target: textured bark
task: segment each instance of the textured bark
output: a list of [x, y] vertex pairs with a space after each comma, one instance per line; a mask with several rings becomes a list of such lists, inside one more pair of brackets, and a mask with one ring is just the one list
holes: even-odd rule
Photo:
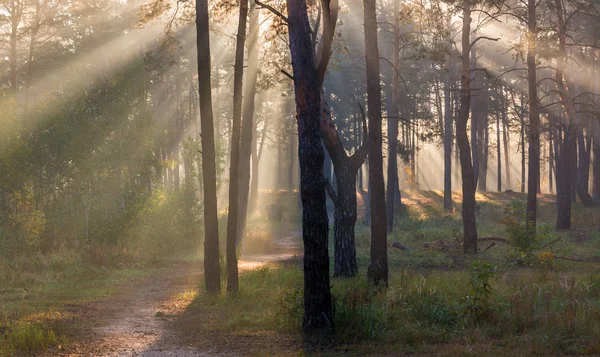
[[220, 293], [220, 279], [217, 202], [215, 151], [213, 116], [211, 93], [211, 65], [210, 50], [208, 4], [207, 0], [196, 0], [197, 55], [199, 84], [202, 142], [202, 174], [203, 180], [205, 237], [204, 248], [204, 273], [207, 292]]
[[240, 143], [239, 172], [239, 216], [238, 235], [237, 240], [239, 244], [244, 236], [248, 214], [248, 203], [250, 187], [251, 155], [256, 152], [256, 138], [254, 118], [256, 88], [258, 73], [258, 40], [259, 18], [259, 10], [253, 0], [250, 7], [249, 26], [247, 40], [248, 55], [242, 112], [242, 123]]
[[528, 84], [529, 106], [529, 127], [528, 134], [529, 148], [527, 204], [526, 214], [530, 235], [534, 235], [535, 233], [537, 214], [537, 197], [540, 165], [539, 122], [539, 113], [537, 93], [536, 56], [537, 31], [536, 18], [536, 0], [528, 0], [528, 4], [527, 8], [528, 14], [528, 31], [527, 52]]
[[364, 22], [367, 86], [369, 129], [369, 139], [371, 150], [369, 154], [369, 192], [371, 207], [371, 246], [370, 263], [368, 269], [368, 277], [373, 283], [388, 286], [388, 268], [386, 224], [386, 208], [383, 172], [382, 141], [381, 92], [379, 61], [379, 54], [377, 36], [376, 0], [364, 0]]
[[469, 0], [463, 0], [462, 48], [461, 87], [461, 103], [459, 113], [456, 124], [456, 134], [460, 155], [462, 182], [463, 203], [462, 207], [463, 229], [464, 238], [463, 243], [464, 252], [468, 254], [477, 254], [477, 231], [475, 213], [475, 192], [476, 188], [475, 183], [475, 175], [471, 159], [471, 151], [467, 134], [467, 123], [469, 115], [471, 95], [470, 92], [470, 65], [469, 57], [471, 18], [471, 5]]
[[[321, 99], [321, 133], [323, 142], [331, 158], [335, 172], [336, 186], [335, 192], [328, 181], [328, 193], [335, 207], [334, 216], [334, 277], [350, 278], [358, 273], [355, 244], [355, 226], [357, 215], [356, 178], [358, 169], [362, 166], [368, 152], [368, 143], [364, 144], [357, 149], [353, 155], [349, 157], [344, 148], [331, 117], [331, 113], [327, 104], [324, 94]], [[361, 106], [361, 111], [363, 119], [364, 136], [367, 136], [364, 114]]]
[[[394, 207], [397, 193], [399, 196], [398, 161], [397, 155], [398, 147], [398, 119], [388, 118], [387, 122], [388, 126], [388, 155], [387, 178], [386, 203], [387, 231], [389, 233], [393, 232], [394, 226]], [[390, 108], [394, 110], [387, 115], [390, 117], [398, 117], [398, 107], [400, 96], [400, 79], [397, 70], [399, 67], [399, 51], [400, 33], [398, 1], [394, 1], [394, 11], [393, 15], [394, 19], [393, 47], [393, 52], [392, 57], [394, 66], [392, 78], [392, 95]]]
[[303, 332], [311, 334], [332, 333], [334, 329], [329, 271], [328, 240], [328, 220], [325, 202], [326, 198], [323, 176], [323, 165], [324, 155], [321, 143], [320, 130], [320, 89], [312, 49], [311, 36], [307, 13], [306, 0], [287, 0], [289, 37], [292, 61], [299, 140], [299, 160], [301, 175], [301, 186], [300, 190], [303, 207], [302, 220], [304, 251], [304, 305]]

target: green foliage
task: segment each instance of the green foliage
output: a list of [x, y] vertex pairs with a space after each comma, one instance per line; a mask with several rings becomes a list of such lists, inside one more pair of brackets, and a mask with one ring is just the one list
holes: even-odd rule
[[514, 249], [514, 258], [519, 264], [531, 265], [536, 262], [536, 253], [549, 239], [551, 232], [551, 227], [548, 225], [541, 225], [534, 234], [527, 223], [524, 202], [512, 200], [504, 209], [504, 216], [501, 222], [505, 225], [505, 229], [509, 240]]
[[466, 314], [476, 323], [477, 323], [489, 315], [492, 311], [490, 300], [492, 292], [491, 280], [497, 278], [497, 266], [493, 264], [477, 260], [472, 262], [469, 273], [469, 294], [464, 297], [462, 301]]

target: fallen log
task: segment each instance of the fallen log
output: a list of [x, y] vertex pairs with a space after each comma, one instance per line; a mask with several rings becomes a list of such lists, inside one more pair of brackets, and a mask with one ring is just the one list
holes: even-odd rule
[[410, 249], [406, 246], [396, 241], [395, 240], [392, 244], [392, 247], [395, 248], [399, 249], [403, 251], [410, 251]]
[[600, 262], [600, 257], [596, 256], [596, 257], [587, 258], [575, 257], [564, 256], [556, 255], [554, 257], [555, 259], [559, 259], [577, 262]]

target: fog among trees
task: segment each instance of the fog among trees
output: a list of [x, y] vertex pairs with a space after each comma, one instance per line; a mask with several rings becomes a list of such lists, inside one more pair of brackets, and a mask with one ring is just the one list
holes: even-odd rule
[[179, 0], [0, 0], [0, 356], [21, 356], [370, 355], [503, 356], [600, 354], [600, 4], [597, 0]]

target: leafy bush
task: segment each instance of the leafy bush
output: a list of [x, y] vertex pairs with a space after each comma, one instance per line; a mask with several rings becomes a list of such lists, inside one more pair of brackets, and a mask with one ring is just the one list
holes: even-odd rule
[[479, 322], [490, 314], [492, 311], [490, 300], [492, 292], [491, 280], [497, 278], [497, 266], [489, 263], [478, 260], [472, 262], [469, 274], [470, 277], [469, 282], [469, 294], [464, 297], [462, 301], [465, 310], [465, 314], [471, 318], [475, 324]]
[[526, 217], [525, 203], [520, 201], [512, 201], [504, 208], [504, 216], [501, 222], [505, 225], [505, 230], [508, 237], [509, 241], [513, 248], [513, 257], [518, 263], [526, 265], [531, 265], [536, 262], [536, 253], [549, 239], [551, 232], [551, 227], [548, 225], [540, 225], [536, 232], [532, 231], [527, 222]]

